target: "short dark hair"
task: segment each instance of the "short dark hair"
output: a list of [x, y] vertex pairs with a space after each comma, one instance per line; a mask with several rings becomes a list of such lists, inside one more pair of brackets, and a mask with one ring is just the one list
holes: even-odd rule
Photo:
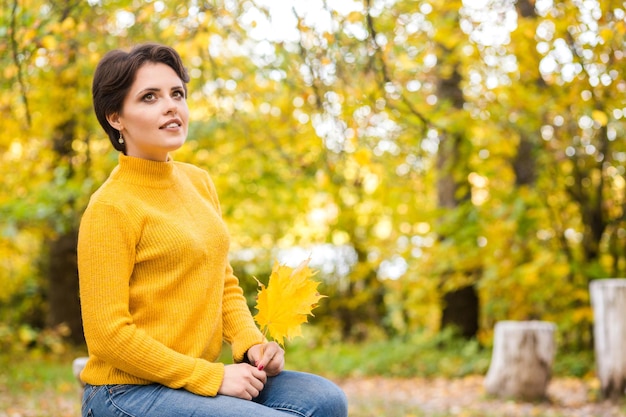
[[133, 82], [140, 67], [146, 63], [163, 63], [172, 68], [184, 83], [186, 93], [186, 85], [190, 79], [187, 71], [183, 64], [180, 56], [173, 48], [155, 43], [148, 43], [135, 46], [130, 52], [114, 50], [107, 53], [101, 60], [96, 69], [92, 85], [92, 96], [94, 109], [97, 119], [107, 134], [115, 149], [124, 152], [126, 146], [118, 142], [120, 133], [108, 123], [107, 116], [121, 112], [124, 100]]

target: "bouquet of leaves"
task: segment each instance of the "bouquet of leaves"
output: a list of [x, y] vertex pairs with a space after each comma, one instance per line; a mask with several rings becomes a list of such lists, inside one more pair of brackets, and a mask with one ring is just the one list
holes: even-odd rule
[[308, 315], [312, 315], [312, 310], [318, 305], [318, 301], [325, 296], [319, 294], [317, 288], [319, 283], [311, 278], [317, 273], [308, 266], [310, 257], [295, 268], [288, 267], [275, 261], [267, 287], [257, 280], [260, 287], [258, 294], [256, 308], [258, 313], [253, 317], [267, 338], [268, 335], [283, 347], [286, 339], [290, 340], [295, 337], [302, 335], [301, 325], [308, 321]]

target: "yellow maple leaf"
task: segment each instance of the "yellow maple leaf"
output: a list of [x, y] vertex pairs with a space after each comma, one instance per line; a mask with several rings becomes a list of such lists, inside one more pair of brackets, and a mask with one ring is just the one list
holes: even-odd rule
[[256, 307], [258, 311], [254, 318], [265, 335], [269, 334], [275, 341], [284, 346], [284, 338], [290, 340], [294, 337], [301, 336], [301, 324], [308, 322], [308, 315], [312, 315], [312, 309], [316, 307], [319, 299], [324, 297], [317, 290], [319, 283], [310, 278], [318, 271], [313, 271], [308, 265], [310, 258], [301, 263], [298, 267], [292, 268], [275, 262], [269, 280], [267, 287], [258, 281], [260, 288], [258, 295]]

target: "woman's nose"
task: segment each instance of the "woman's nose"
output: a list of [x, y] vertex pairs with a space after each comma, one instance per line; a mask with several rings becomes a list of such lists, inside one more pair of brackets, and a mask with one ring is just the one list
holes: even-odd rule
[[178, 111], [179, 102], [174, 98], [173, 97], [169, 97], [165, 102], [165, 114], [176, 114]]

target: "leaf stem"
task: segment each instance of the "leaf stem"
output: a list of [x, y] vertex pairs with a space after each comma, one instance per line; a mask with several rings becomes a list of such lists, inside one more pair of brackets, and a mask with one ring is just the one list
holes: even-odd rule
[[261, 342], [261, 358], [260, 358], [261, 360], [264, 354], [264, 347], [267, 340], [268, 329], [268, 325], [264, 327], [263, 335], [263, 339]]

